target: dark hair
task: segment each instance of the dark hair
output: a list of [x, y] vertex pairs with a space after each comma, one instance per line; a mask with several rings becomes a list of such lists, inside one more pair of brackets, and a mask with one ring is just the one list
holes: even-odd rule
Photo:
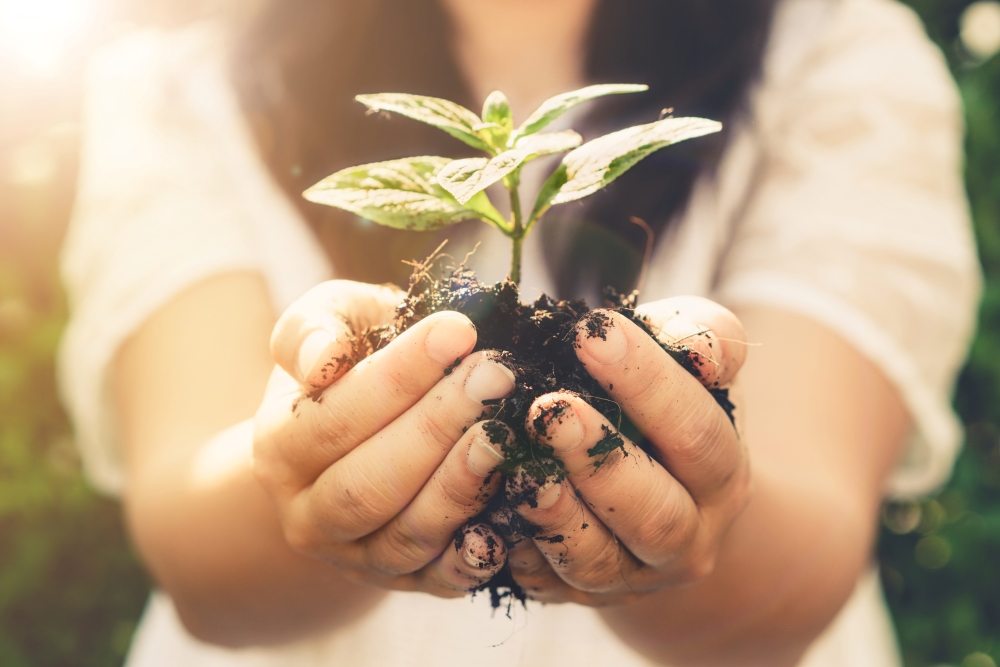
[[[371, 282], [405, 282], [408, 270], [400, 260], [424, 257], [441, 239], [434, 235], [392, 230], [365, 223], [334, 209], [309, 204], [300, 197], [301, 190], [336, 170], [359, 163], [420, 154], [466, 157], [472, 150], [437, 130], [406, 119], [370, 119], [352, 97], [361, 92], [408, 92], [449, 98], [476, 110], [451, 51], [450, 22], [436, 0], [279, 0], [270, 5], [243, 37], [235, 53], [234, 74], [245, 111], [257, 133], [263, 154], [275, 177], [314, 225], [341, 276]], [[664, 108], [673, 108], [675, 115], [698, 115], [730, 123], [742, 112], [749, 87], [758, 73], [767, 40], [775, 0], [598, 0], [588, 39], [587, 75], [590, 82], [632, 82], [649, 84], [649, 93], [608, 98], [596, 104], [585, 125], [586, 139], [627, 125], [656, 120]], [[647, 235], [628, 220], [635, 215], [648, 222], [659, 237], [686, 204], [698, 175], [717, 166], [728, 135], [724, 133], [660, 151], [586, 203], [555, 208], [551, 215], [563, 219], [563, 224], [541, 225], [559, 290], [564, 295], [589, 291], [607, 283], [624, 291], [633, 288]]]

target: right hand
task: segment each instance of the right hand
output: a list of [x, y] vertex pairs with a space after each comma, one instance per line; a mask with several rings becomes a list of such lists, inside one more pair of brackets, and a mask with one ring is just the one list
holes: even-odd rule
[[419, 322], [380, 351], [350, 366], [353, 334], [368, 326], [390, 322], [403, 293], [394, 288], [333, 280], [311, 290], [281, 315], [270, 344], [277, 365], [254, 424], [254, 464], [257, 478], [277, 503], [286, 540], [296, 551], [328, 561], [353, 580], [389, 589], [423, 591], [447, 598], [463, 595], [491, 578], [503, 565], [507, 555], [502, 539], [485, 523], [467, 524], [499, 489], [502, 443], [492, 444], [481, 422], [492, 414], [482, 401], [506, 397], [514, 388], [514, 375], [484, 351], [469, 355], [477, 340], [475, 327], [463, 314], [441, 311]]

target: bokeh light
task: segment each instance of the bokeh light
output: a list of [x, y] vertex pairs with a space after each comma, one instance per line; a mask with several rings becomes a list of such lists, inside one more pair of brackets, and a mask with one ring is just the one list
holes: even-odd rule
[[960, 38], [963, 46], [968, 54], [978, 61], [984, 61], [990, 59], [1000, 51], [1000, 2], [993, 0], [973, 2], [964, 11], [960, 20]]
[[55, 73], [70, 47], [79, 42], [96, 25], [107, 5], [104, 0], [32, 0], [28, 3], [21, 0], [0, 0], [0, 49], [7, 60], [31, 74], [48, 75]]
[[987, 654], [980, 652], [976, 652], [968, 655], [962, 662], [961, 667], [997, 667], [995, 661]]

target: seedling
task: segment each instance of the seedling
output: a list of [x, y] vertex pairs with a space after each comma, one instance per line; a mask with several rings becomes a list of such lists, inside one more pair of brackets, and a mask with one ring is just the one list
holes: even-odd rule
[[[500, 91], [490, 94], [480, 116], [448, 100], [404, 94], [361, 95], [357, 99], [373, 111], [390, 111], [433, 125], [483, 152], [488, 156], [454, 160], [443, 157], [412, 157], [349, 168], [328, 177], [305, 192], [310, 201], [335, 206], [382, 225], [421, 232], [476, 218], [496, 227], [512, 241], [510, 280], [484, 286], [462, 265], [441, 279], [426, 271], [434, 256], [418, 266], [392, 322], [356, 332], [355, 356], [359, 359], [376, 352], [423, 318], [442, 309], [462, 312], [477, 326], [477, 347], [511, 369], [517, 380], [512, 395], [486, 408], [490, 439], [503, 446], [504, 460], [498, 471], [503, 478], [519, 480], [491, 498], [487, 507], [472, 523], [490, 523], [509, 545], [540, 531], [514, 511], [522, 502], [534, 503], [534, 493], [547, 480], [565, 477], [565, 469], [552, 450], [529, 434], [526, 423], [532, 403], [542, 395], [559, 389], [582, 397], [617, 427], [590, 451], [596, 469], [625, 448], [620, 434], [632, 434], [633, 442], [642, 443], [637, 430], [605, 388], [588, 374], [576, 355], [577, 335], [600, 336], [614, 323], [601, 311], [593, 311], [582, 301], [557, 301], [544, 294], [533, 304], [520, 303], [518, 285], [521, 273], [521, 250], [525, 237], [552, 206], [578, 200], [601, 190], [649, 154], [677, 142], [720, 131], [720, 123], [698, 118], [671, 118], [614, 132], [585, 144], [575, 131], [543, 132], [546, 127], [574, 106], [601, 96], [644, 91], [645, 85], [595, 85], [549, 99], [515, 130], [508, 101]], [[608, 305], [652, 336], [685, 369], [697, 376], [704, 361], [682, 344], [669, 345], [657, 339], [647, 319], [635, 310], [634, 296], [615, 295]], [[522, 167], [538, 157], [567, 153], [545, 182], [527, 217], [522, 212], [519, 188]], [[525, 601], [526, 595], [506, 567], [482, 588], [489, 590], [494, 608], [505, 598]], [[510, 218], [502, 216], [484, 190], [501, 181], [510, 196]], [[726, 389], [709, 388], [721, 407], [733, 416]], [[501, 422], [514, 434], [509, 441]], [[587, 322], [582, 334], [578, 328], [579, 321]], [[456, 549], [461, 543], [461, 534], [456, 534]], [[544, 538], [559, 542], [559, 535]]]
[[[308, 189], [303, 195], [310, 201], [344, 209], [370, 221], [393, 228], [429, 231], [474, 218], [496, 227], [512, 241], [510, 280], [520, 283], [522, 245], [528, 233], [552, 206], [579, 200], [601, 190], [653, 152], [672, 144], [720, 131], [720, 122], [698, 118], [670, 118], [613, 132], [584, 144], [577, 131], [541, 132], [569, 109], [597, 97], [646, 91], [645, 85], [606, 84], [594, 85], [548, 99], [515, 130], [509, 103], [501, 91], [492, 92], [483, 106], [482, 117], [456, 103], [443, 99], [399, 93], [360, 95], [355, 98], [374, 112], [389, 111], [435, 126], [489, 156], [463, 159], [428, 156], [410, 157], [354, 167], [337, 172]], [[519, 190], [521, 168], [535, 158], [568, 152], [545, 182], [527, 218], [523, 215]], [[484, 190], [501, 180], [509, 194], [511, 214], [509, 219], [500, 214]]]

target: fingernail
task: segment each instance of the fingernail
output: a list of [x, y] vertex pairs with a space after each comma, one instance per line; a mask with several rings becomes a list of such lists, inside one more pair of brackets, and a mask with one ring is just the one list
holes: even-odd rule
[[467, 456], [467, 464], [470, 471], [474, 474], [480, 477], [487, 477], [497, 466], [505, 461], [505, 457], [491, 444], [478, 436], [474, 436], [470, 445]]
[[546, 509], [550, 508], [557, 502], [561, 495], [562, 491], [562, 485], [561, 481], [550, 481], [539, 488], [536, 498], [537, 507], [541, 509]]
[[330, 347], [336, 342], [333, 336], [323, 330], [315, 330], [308, 335], [302, 343], [299, 349], [297, 362], [300, 378], [303, 382], [307, 381], [318, 364], [326, 359]]
[[490, 565], [489, 561], [480, 558], [474, 554], [471, 548], [467, 548], [463, 550], [463, 558], [467, 564], [478, 569], [484, 569]]
[[628, 350], [628, 342], [620, 324], [611, 317], [600, 311], [594, 311], [584, 322], [579, 335], [579, 339], [582, 346], [591, 357], [600, 364], [607, 365], [618, 363], [624, 358]]
[[560, 401], [559, 403], [548, 408], [542, 408], [543, 419], [547, 410], [551, 410], [551, 414], [546, 421], [544, 440], [558, 452], [569, 453], [575, 450], [583, 443], [586, 433], [585, 427], [579, 418], [572, 403], [565, 401]]
[[469, 398], [480, 403], [489, 400], [502, 398], [511, 393], [515, 385], [515, 378], [513, 373], [503, 365], [492, 361], [482, 361], [471, 371], [465, 382], [465, 391]]
[[444, 313], [439, 316], [439, 321], [435, 323], [425, 338], [425, 350], [428, 357], [440, 364], [449, 366], [468, 354], [474, 346], [476, 341], [476, 335], [475, 328], [468, 319], [457, 313]]
[[465, 527], [462, 545], [462, 556], [465, 562], [472, 567], [479, 569], [493, 568], [497, 563], [495, 552], [498, 547], [492, 534], [487, 534], [479, 527]]

